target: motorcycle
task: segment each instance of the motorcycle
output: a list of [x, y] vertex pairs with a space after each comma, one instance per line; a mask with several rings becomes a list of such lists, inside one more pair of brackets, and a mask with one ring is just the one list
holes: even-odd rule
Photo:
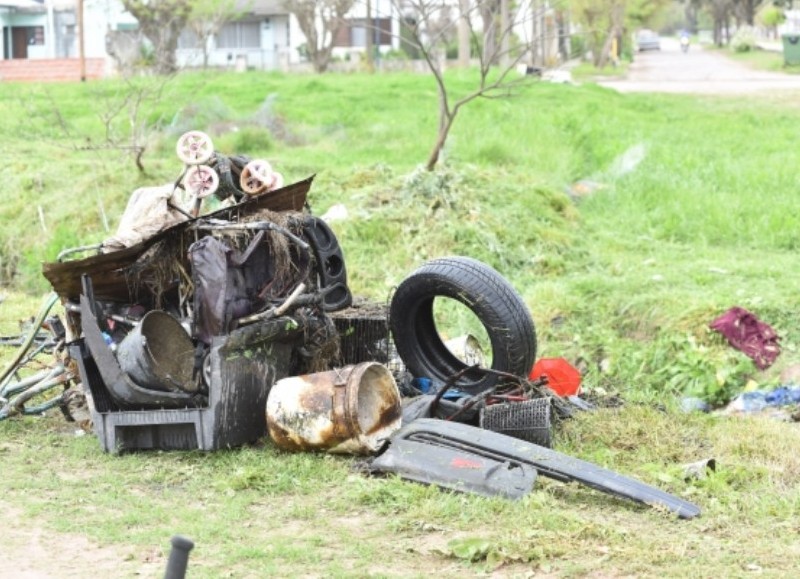
[[686, 53], [688, 52], [690, 40], [688, 36], [681, 36], [680, 41], [681, 48], [682, 52]]

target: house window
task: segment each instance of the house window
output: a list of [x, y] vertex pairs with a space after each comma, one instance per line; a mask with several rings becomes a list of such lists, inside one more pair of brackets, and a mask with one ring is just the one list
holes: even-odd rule
[[341, 47], [362, 47], [366, 46], [367, 34], [371, 34], [374, 45], [390, 45], [392, 40], [391, 31], [391, 20], [388, 18], [375, 18], [368, 24], [366, 19], [360, 18], [348, 19], [345, 26], [339, 29], [334, 42], [334, 46]]
[[235, 49], [240, 48], [261, 48], [261, 39], [259, 22], [232, 22], [224, 25], [220, 30], [218, 38], [218, 46], [221, 48]]
[[192, 49], [196, 48], [200, 46], [200, 42], [198, 37], [194, 30], [188, 28], [184, 28], [180, 35], [178, 39], [178, 48], [183, 49]]
[[363, 26], [353, 26], [350, 30], [350, 45], [354, 47], [365, 47], [367, 44], [367, 28]]
[[35, 26], [33, 27], [27, 27], [27, 33], [28, 45], [44, 45], [44, 26]]

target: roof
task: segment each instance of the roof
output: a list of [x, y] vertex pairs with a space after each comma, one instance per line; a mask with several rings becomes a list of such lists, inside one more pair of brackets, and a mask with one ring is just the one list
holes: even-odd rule
[[16, 11], [16, 10], [28, 12], [44, 12], [45, 10], [44, 0], [0, 0], [0, 8], [7, 8]]
[[285, 14], [289, 11], [285, 8], [283, 0], [237, 0], [237, 9], [246, 12], [256, 15], [262, 15], [267, 16], [272, 15]]

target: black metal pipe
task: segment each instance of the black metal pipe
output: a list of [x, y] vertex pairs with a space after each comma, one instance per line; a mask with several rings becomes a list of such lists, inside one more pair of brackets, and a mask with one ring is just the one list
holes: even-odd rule
[[172, 548], [169, 557], [165, 574], [163, 579], [184, 579], [188, 564], [189, 552], [194, 548], [194, 543], [189, 539], [180, 535], [174, 535], [171, 539]]

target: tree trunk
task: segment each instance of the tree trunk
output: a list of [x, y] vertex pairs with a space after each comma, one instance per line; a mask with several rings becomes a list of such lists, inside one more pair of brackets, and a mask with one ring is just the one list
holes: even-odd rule
[[428, 171], [433, 171], [439, 160], [441, 152], [447, 140], [448, 135], [453, 123], [455, 117], [454, 113], [453, 116], [446, 117], [446, 121], [440, 126], [436, 142], [430, 154], [427, 162], [425, 168]]
[[459, 66], [464, 67], [469, 66], [471, 53], [470, 46], [470, 30], [469, 23], [467, 19], [467, 14], [469, 10], [470, 0], [460, 0], [460, 15], [458, 23], [458, 56]]
[[153, 47], [155, 60], [155, 71], [159, 74], [173, 74], [177, 69], [176, 51], [179, 35], [186, 25], [192, 9], [189, 0], [162, 0], [149, 2], [144, 0], [123, 0], [123, 5], [137, 20], [144, 36], [149, 40]]
[[375, 30], [373, 29], [372, 8], [371, 0], [366, 0], [366, 44], [365, 48], [366, 64], [367, 71], [370, 73], [374, 72], [373, 38], [375, 34]]
[[314, 68], [317, 73], [325, 73], [327, 70], [330, 63], [330, 52], [326, 50], [318, 50], [314, 55], [312, 61]]
[[500, 20], [501, 42], [500, 64], [505, 67], [508, 65], [509, 59], [509, 6], [508, 4], [509, 0], [501, 0]]
[[607, 64], [610, 51], [615, 38], [621, 34], [624, 18], [624, 6], [616, 3], [611, 9], [611, 23], [607, 35], [599, 52], [599, 54], [595, 55], [594, 62], [595, 67], [602, 69]]
[[496, 0], [495, 1], [484, 4], [480, 11], [483, 23], [483, 37], [484, 41], [483, 54], [483, 59], [486, 65], [490, 65], [495, 64], [497, 53], [496, 36], [497, 24], [495, 20], [496, 4]]

